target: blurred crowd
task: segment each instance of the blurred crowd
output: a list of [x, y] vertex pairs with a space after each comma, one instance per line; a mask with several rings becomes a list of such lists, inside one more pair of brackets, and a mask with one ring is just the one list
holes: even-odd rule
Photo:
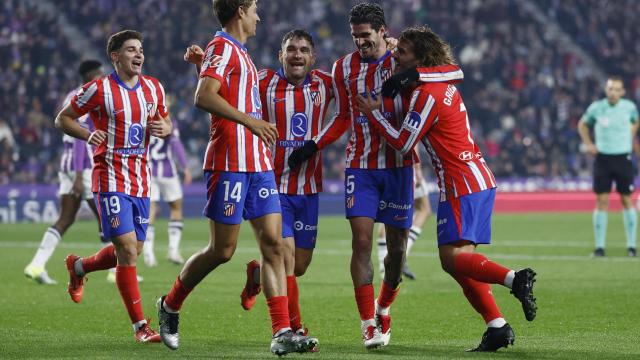
[[[579, 140], [576, 129], [577, 122], [590, 102], [603, 96], [601, 84], [579, 57], [552, 37], [547, 27], [525, 12], [519, 2], [507, 0], [398, 0], [383, 2], [391, 35], [396, 37], [405, 26], [427, 24], [449, 41], [465, 74], [465, 81], [460, 87], [469, 113], [473, 132], [496, 175], [500, 177], [542, 177], [567, 178], [589, 176], [590, 159], [579, 151]], [[53, 126], [53, 119], [65, 93], [80, 84], [76, 69], [84, 54], [72, 52], [68, 39], [62, 34], [55, 14], [45, 14], [18, 0], [4, 0], [0, 12], [0, 103], [4, 111], [0, 112], [0, 184], [10, 182], [30, 183], [55, 181], [61, 135]], [[126, 28], [141, 30], [145, 37], [145, 72], [160, 79], [171, 98], [171, 116], [177, 119], [192, 169], [197, 174], [207, 141], [208, 116], [191, 105], [197, 80], [194, 68], [182, 60], [184, 49], [192, 43], [204, 48], [219, 26], [213, 15], [210, 1], [141, 0], [137, 1], [103, 0], [69, 0], [62, 3], [52, 2], [107, 60], [105, 49], [108, 35]], [[640, 99], [639, 78], [632, 61], [640, 50], [637, 33], [632, 21], [640, 12], [640, 3], [632, 0], [605, 3], [595, 0], [540, 0], [535, 2], [541, 11], [559, 22], [561, 26], [605, 71], [625, 75], [628, 89], [627, 96], [636, 101]], [[301, 1], [259, 1], [258, 36], [249, 40], [247, 47], [258, 68], [279, 68], [277, 54], [283, 34], [292, 28], [302, 27], [311, 31], [316, 43], [317, 67], [330, 72], [333, 61], [354, 50], [348, 26], [348, 11], [357, 1], [313, 0]], [[337, 179], [342, 176], [345, 142], [344, 137], [325, 152], [325, 177]]]

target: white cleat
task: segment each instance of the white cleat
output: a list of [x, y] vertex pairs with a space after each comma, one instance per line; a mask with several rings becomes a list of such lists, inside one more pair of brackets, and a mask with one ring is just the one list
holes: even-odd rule
[[37, 267], [29, 265], [25, 268], [24, 273], [27, 277], [35, 281], [40, 284], [51, 285], [56, 285], [57, 281], [49, 277], [47, 271], [42, 267]]
[[377, 327], [373, 325], [369, 325], [369, 326], [362, 330], [362, 334], [365, 348], [368, 349], [372, 349], [377, 348], [381, 346], [386, 346], [382, 335], [380, 331]]

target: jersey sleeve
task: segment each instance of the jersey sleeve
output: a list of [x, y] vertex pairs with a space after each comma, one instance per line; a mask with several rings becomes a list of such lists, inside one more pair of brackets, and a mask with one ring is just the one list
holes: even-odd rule
[[98, 80], [94, 80], [82, 86], [75, 95], [71, 98], [70, 103], [75, 112], [80, 116], [84, 115], [94, 109], [98, 107], [100, 102], [100, 94]]
[[435, 99], [430, 92], [418, 88], [413, 94], [409, 110], [403, 121], [401, 128], [398, 130], [389, 123], [379, 109], [375, 110], [368, 115], [370, 123], [387, 141], [390, 145], [404, 155], [411, 151], [420, 140], [425, 136], [427, 132], [434, 124], [437, 115]]
[[583, 116], [583, 117], [588, 125], [590, 126], [594, 125], [596, 121], [596, 117], [595, 115], [597, 107], [597, 102], [594, 102], [588, 107]]
[[238, 59], [234, 56], [235, 52], [230, 48], [232, 47], [224, 42], [212, 42], [205, 52], [205, 56], [200, 73], [200, 77], [210, 77], [216, 79], [224, 84], [227, 77], [236, 66], [238, 61]]
[[350, 127], [351, 111], [349, 97], [344, 78], [344, 73], [341, 65], [341, 61], [334, 63], [332, 74], [332, 86], [335, 103], [335, 107], [336, 111], [329, 121], [318, 135], [314, 139], [320, 150], [337, 140]]

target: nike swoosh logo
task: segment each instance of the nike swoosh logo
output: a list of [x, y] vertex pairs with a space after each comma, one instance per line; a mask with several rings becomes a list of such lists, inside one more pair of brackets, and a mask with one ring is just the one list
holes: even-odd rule
[[120, 113], [124, 112], [124, 109], [120, 109], [122, 110], [115, 110], [114, 109], [113, 114], [116, 115]]
[[134, 305], [140, 302], [142, 300], [138, 299], [136, 300], [134, 300], [133, 303]]

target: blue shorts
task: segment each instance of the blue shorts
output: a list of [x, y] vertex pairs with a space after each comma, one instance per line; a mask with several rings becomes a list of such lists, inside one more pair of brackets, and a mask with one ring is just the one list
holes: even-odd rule
[[216, 222], [226, 224], [240, 224], [243, 219], [248, 220], [255, 219], [271, 213], [281, 213], [280, 203], [273, 171], [263, 172], [237, 172], [215, 171], [205, 171], [205, 177], [207, 185], [207, 202], [203, 211], [203, 215]]
[[149, 222], [149, 213], [150, 201], [148, 197], [135, 197], [117, 192], [104, 192], [102, 193], [94, 193], [94, 199], [97, 207], [102, 229], [103, 235], [105, 239], [110, 239], [131, 232], [135, 232], [137, 241], [145, 241], [147, 229]]
[[295, 246], [299, 248], [310, 249], [314, 249], [316, 243], [319, 205], [318, 194], [306, 195], [294, 195], [280, 194], [280, 200], [282, 208], [282, 237], [285, 238], [293, 237], [295, 241]]
[[413, 194], [414, 190], [413, 181], [413, 166], [389, 169], [353, 169], [349, 168], [345, 170], [345, 195], [346, 217], [349, 218], [362, 216], [372, 218], [376, 221], [399, 228], [408, 229], [412, 226], [413, 206]]
[[437, 216], [437, 238], [439, 246], [453, 243], [462, 240], [470, 241], [476, 244], [491, 244], [491, 220], [496, 190], [494, 188], [439, 202]]

